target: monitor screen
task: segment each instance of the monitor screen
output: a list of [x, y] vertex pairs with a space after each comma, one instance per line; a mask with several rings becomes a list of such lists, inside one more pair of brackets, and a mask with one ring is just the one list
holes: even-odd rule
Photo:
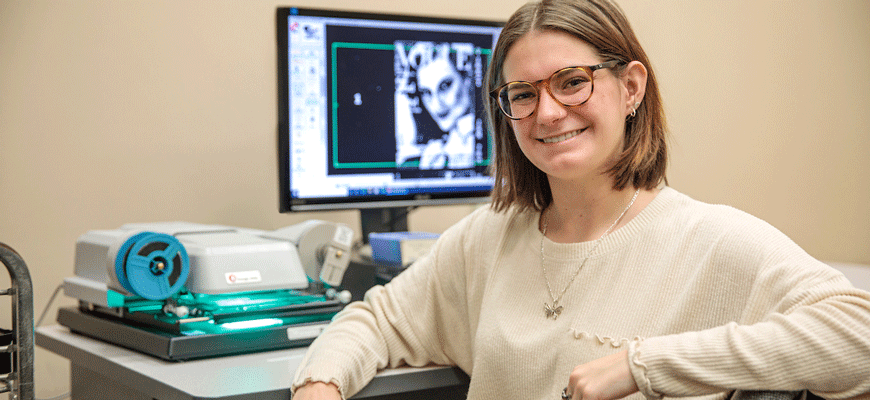
[[279, 152], [280, 208], [281, 212], [338, 209], [369, 209], [486, 201], [494, 181], [488, 172], [493, 150], [485, 113], [481, 88], [491, 52], [501, 29], [500, 22], [336, 11], [283, 7], [277, 9], [279, 108]]

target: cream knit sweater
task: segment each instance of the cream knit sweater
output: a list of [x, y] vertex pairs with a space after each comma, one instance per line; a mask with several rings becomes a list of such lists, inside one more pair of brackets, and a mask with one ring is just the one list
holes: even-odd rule
[[420, 260], [387, 285], [369, 290], [364, 301], [349, 305], [311, 346], [296, 375], [294, 388], [311, 380], [336, 383], [346, 397], [363, 388], [379, 369], [406, 364], [420, 366], [432, 363], [458, 366], [471, 376], [468, 399], [558, 399], [573, 367], [628, 347], [633, 376], [642, 392], [631, 397], [702, 396], [719, 399], [727, 389], [812, 390], [823, 397], [848, 398], [870, 392], [870, 294], [853, 288], [841, 273], [817, 261], [769, 224], [729, 207], [700, 203], [666, 186], [638, 216], [603, 239], [563, 296], [564, 311], [557, 320], [545, 318], [544, 303], [551, 301], [542, 272], [541, 242], [550, 282], [557, 295], [570, 280], [593, 243], [559, 244], [544, 238], [538, 229], [539, 213], [495, 212], [485, 206], [444, 233], [428, 257]]

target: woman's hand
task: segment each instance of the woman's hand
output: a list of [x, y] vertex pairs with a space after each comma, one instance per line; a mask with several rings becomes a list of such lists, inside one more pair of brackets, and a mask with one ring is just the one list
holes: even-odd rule
[[331, 383], [317, 382], [311, 382], [297, 389], [295, 393], [292, 397], [293, 400], [341, 400], [341, 396], [337, 386]]
[[635, 393], [639, 390], [630, 371], [627, 349], [619, 352], [576, 367], [570, 375], [567, 392], [572, 400], [606, 400], [619, 399]]

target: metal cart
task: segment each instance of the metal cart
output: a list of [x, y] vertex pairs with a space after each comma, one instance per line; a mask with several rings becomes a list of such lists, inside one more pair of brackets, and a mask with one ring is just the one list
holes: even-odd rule
[[0, 262], [5, 265], [9, 272], [11, 279], [11, 288], [4, 290], [0, 290], [0, 295], [7, 295], [12, 296], [12, 319], [11, 342], [0, 346], [0, 356], [10, 359], [10, 368], [8, 373], [0, 374], [0, 393], [10, 393], [10, 400], [31, 400], [35, 399], [34, 380], [34, 334], [33, 291], [30, 275], [22, 258], [11, 248], [0, 242]]

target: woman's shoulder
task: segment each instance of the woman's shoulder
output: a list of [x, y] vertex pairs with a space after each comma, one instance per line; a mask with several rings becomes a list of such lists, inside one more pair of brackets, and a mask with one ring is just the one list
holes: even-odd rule
[[805, 253], [796, 243], [783, 232], [768, 222], [754, 215], [730, 205], [707, 203], [668, 188], [668, 195], [674, 200], [659, 225], [664, 229], [681, 231], [681, 237], [694, 243], [707, 243], [719, 249], [727, 249], [761, 257], [768, 256], [775, 253], [792, 255]]
[[720, 230], [744, 230], [749, 228], [767, 230], [775, 228], [765, 221], [749, 213], [730, 205], [704, 202], [667, 186], [660, 194], [664, 199], [666, 204], [663, 206], [666, 219], [672, 222], [676, 219], [683, 221], [690, 227], [701, 227], [705, 226]]

